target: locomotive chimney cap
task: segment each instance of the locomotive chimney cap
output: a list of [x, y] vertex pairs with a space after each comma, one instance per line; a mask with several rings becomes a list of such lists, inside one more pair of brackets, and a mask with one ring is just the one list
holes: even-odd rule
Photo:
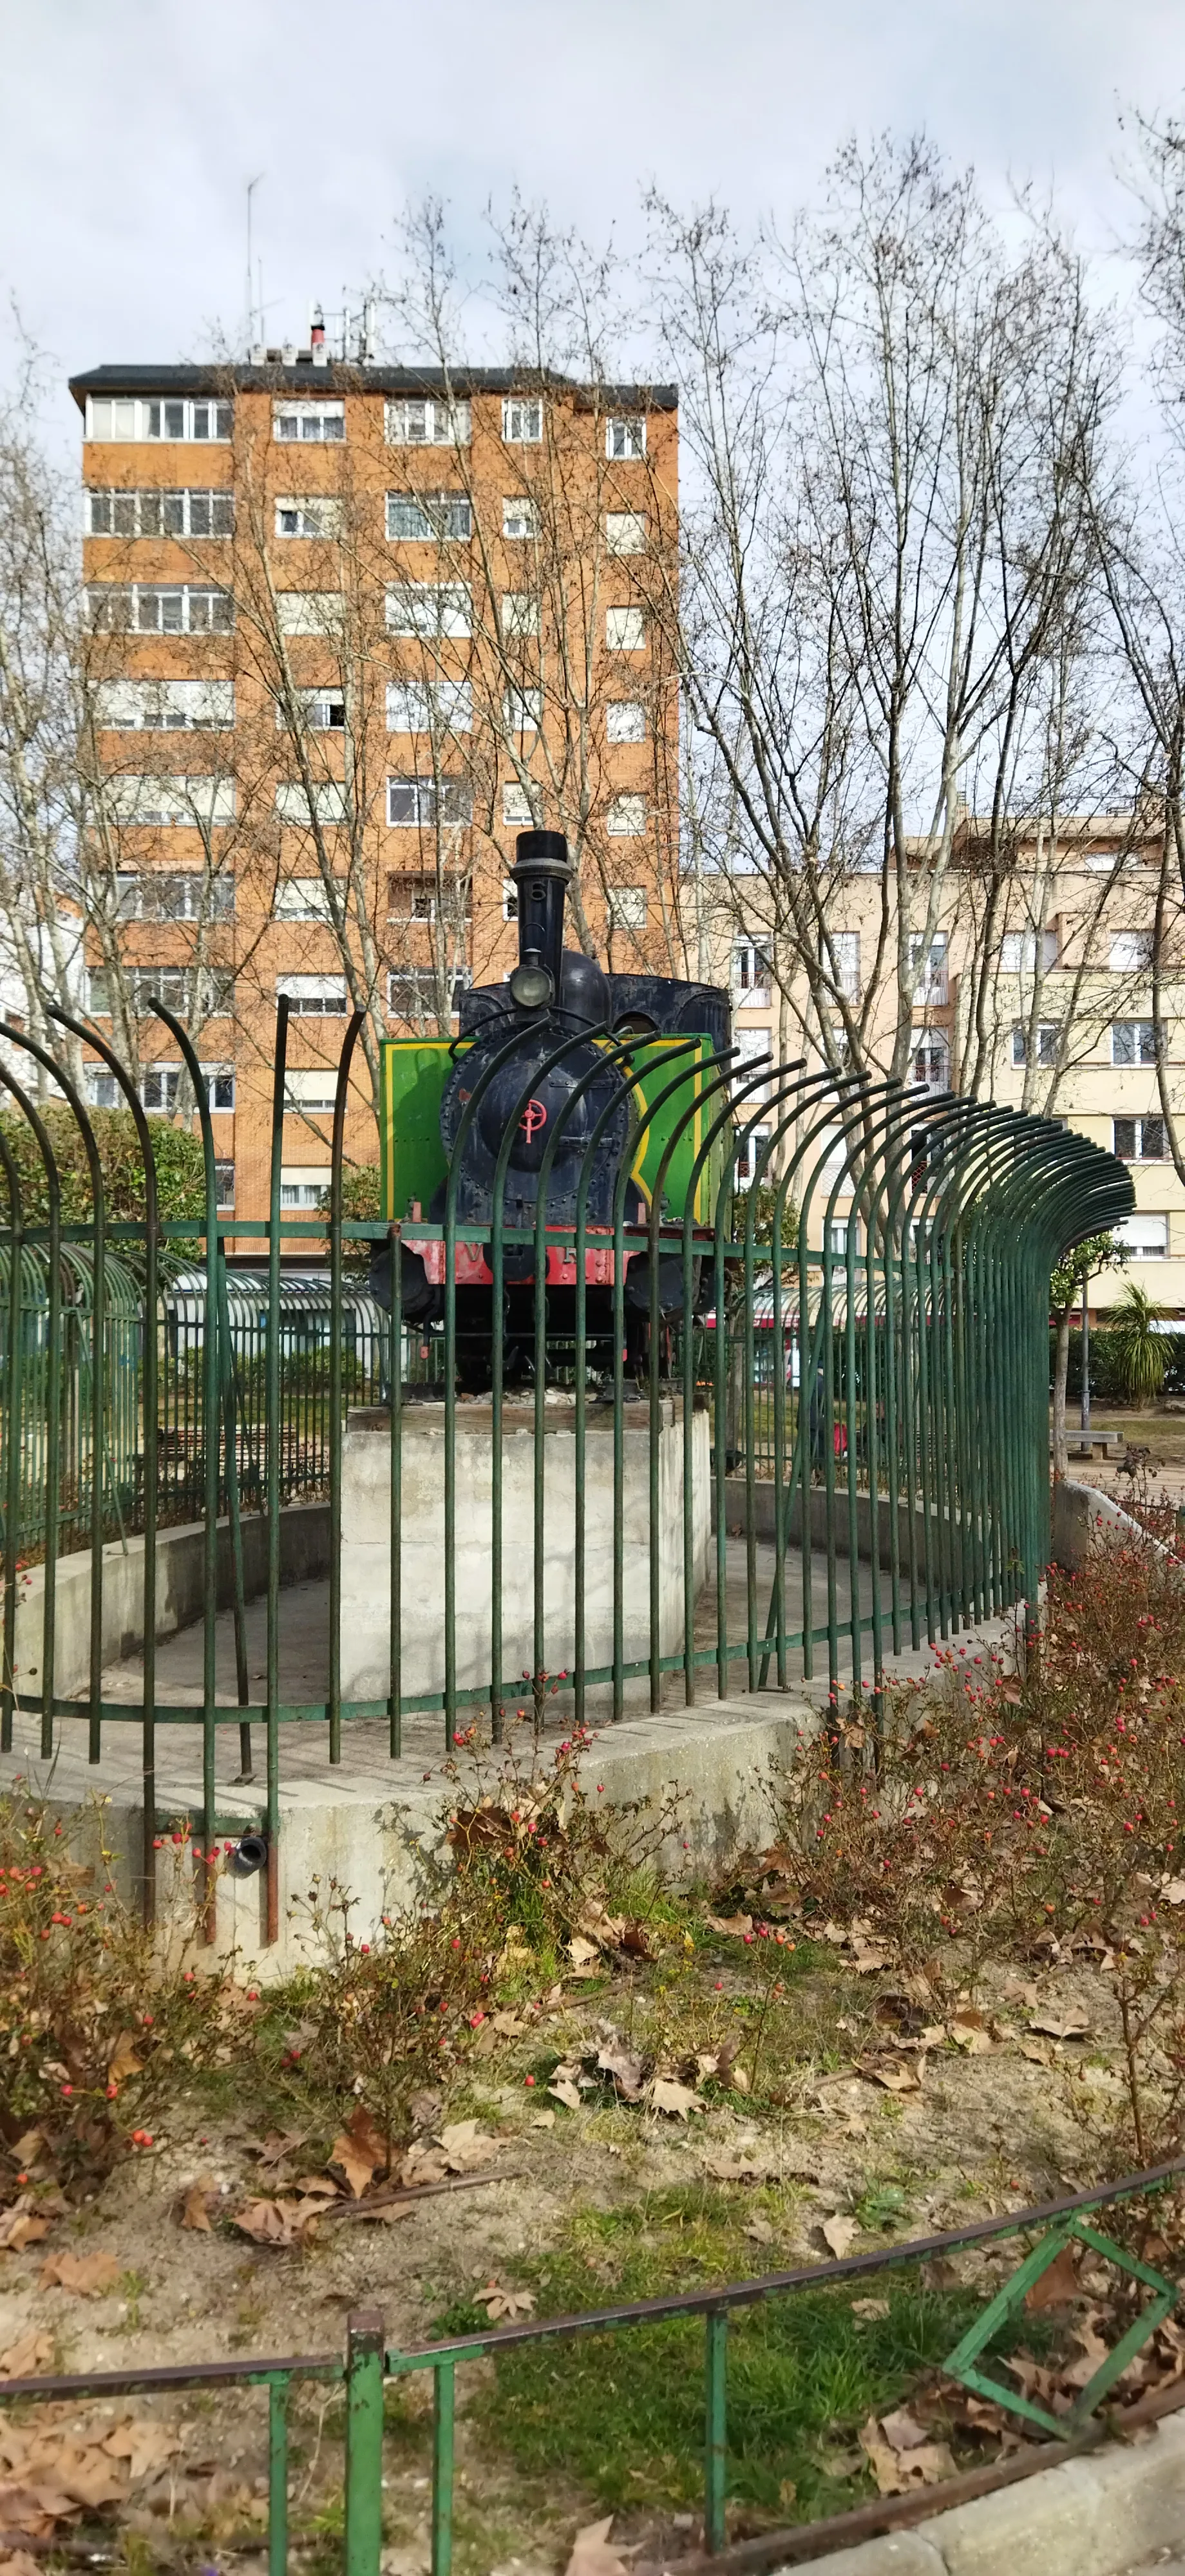
[[535, 829], [519, 833], [516, 842], [516, 862], [512, 872], [516, 879], [520, 872], [541, 873], [562, 877], [567, 884], [573, 875], [566, 836], [560, 832], [544, 829]]

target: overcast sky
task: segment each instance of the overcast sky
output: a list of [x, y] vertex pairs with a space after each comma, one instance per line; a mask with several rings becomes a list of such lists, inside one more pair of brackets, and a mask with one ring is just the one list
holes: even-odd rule
[[[717, 191], [745, 218], [809, 198], [830, 152], [849, 130], [925, 128], [958, 159], [974, 161], [990, 200], [1004, 204], [1011, 179], [1054, 183], [1083, 240], [1104, 251], [1121, 219], [1119, 112], [1179, 107], [1185, 97], [1185, 8], [1180, 0], [624, 0], [283, 0], [3, 0], [4, 148], [0, 168], [0, 278], [60, 377], [102, 361], [162, 361], [205, 355], [219, 329], [237, 344], [245, 324], [245, 183], [257, 173], [255, 240], [262, 257], [267, 339], [306, 341], [309, 299], [336, 306], [385, 264], [395, 209], [430, 190], [449, 200], [460, 239], [478, 245], [483, 203], [517, 185], [598, 238], [612, 220], [626, 245], [639, 238], [638, 193], [651, 180], [683, 203]], [[60, 391], [48, 414], [58, 438], [75, 435], [76, 416]]]

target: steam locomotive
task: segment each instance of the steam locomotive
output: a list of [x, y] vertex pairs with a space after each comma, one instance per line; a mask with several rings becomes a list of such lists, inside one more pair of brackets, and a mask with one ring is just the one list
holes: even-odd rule
[[[603, 1240], [613, 1227], [617, 1187], [627, 1164], [623, 1220], [636, 1239], [624, 1250], [627, 1365], [640, 1359], [651, 1302], [649, 1252], [635, 1232], [647, 1224], [662, 1156], [730, 1044], [731, 1012], [726, 990], [644, 974], [607, 974], [593, 958], [563, 945], [566, 898], [573, 874], [563, 834], [534, 829], [518, 835], [514, 865], [520, 960], [506, 982], [460, 991], [457, 1039], [393, 1039], [384, 1046], [381, 1131], [383, 1208], [387, 1219], [443, 1227], [449, 1172], [457, 1163], [455, 1280], [458, 1378], [472, 1392], [488, 1385], [493, 1316], [490, 1237], [498, 1156], [514, 1123], [503, 1188], [504, 1381], [511, 1386], [531, 1368], [535, 1348], [535, 1246], [538, 1194], [549, 1139], [555, 1146], [546, 1182], [546, 1225], [572, 1230], [588, 1154], [585, 1334], [590, 1368], [607, 1369], [613, 1350], [613, 1250]], [[444, 1240], [419, 1238], [397, 1246], [402, 1310], [406, 1323], [430, 1329], [445, 1313]], [[576, 1323], [576, 1257], [572, 1245], [547, 1243], [546, 1331], [549, 1367], [570, 1351]], [[684, 1124], [663, 1176], [663, 1224], [681, 1223], [707, 1118]], [[724, 1149], [718, 1144], [695, 1179], [695, 1231], [707, 1235]], [[683, 1263], [675, 1253], [660, 1260], [660, 1305], [667, 1319], [682, 1311]], [[392, 1251], [384, 1246], [371, 1269], [372, 1292], [390, 1306]], [[722, 1105], [713, 1082], [710, 1118]], [[546, 1061], [568, 1041], [561, 1063]]]

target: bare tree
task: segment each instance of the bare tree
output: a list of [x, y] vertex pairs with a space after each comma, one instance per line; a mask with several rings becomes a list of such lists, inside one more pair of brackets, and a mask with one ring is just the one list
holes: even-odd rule
[[[969, 178], [952, 177], [928, 145], [880, 143], [865, 155], [851, 145], [835, 165], [823, 214], [798, 221], [786, 241], [742, 242], [715, 208], [689, 221], [655, 202], [654, 294], [682, 389], [682, 434], [697, 486], [684, 516], [683, 602], [669, 601], [693, 714], [733, 795], [747, 868], [760, 878], [774, 972], [795, 1018], [826, 1059], [906, 1072], [939, 936], [968, 782], [987, 792], [993, 835], [980, 928], [985, 954], [998, 945], [1014, 865], [1017, 794], [1035, 812], [1051, 668], [1092, 579], [1091, 481], [1114, 390], [1106, 335], [1089, 313], [1080, 265], [1046, 225], [1035, 225], [1023, 253], [1009, 259], [984, 218]], [[983, 1080], [984, 1013], [970, 1018], [969, 1087]]]

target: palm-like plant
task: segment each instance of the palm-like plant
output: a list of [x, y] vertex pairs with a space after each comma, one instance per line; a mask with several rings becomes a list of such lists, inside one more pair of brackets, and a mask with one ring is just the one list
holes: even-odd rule
[[1161, 1313], [1144, 1288], [1129, 1280], [1114, 1311], [1107, 1333], [1113, 1349], [1119, 1378], [1128, 1401], [1138, 1408], [1152, 1401], [1161, 1391], [1166, 1369], [1165, 1341], [1154, 1331]]

